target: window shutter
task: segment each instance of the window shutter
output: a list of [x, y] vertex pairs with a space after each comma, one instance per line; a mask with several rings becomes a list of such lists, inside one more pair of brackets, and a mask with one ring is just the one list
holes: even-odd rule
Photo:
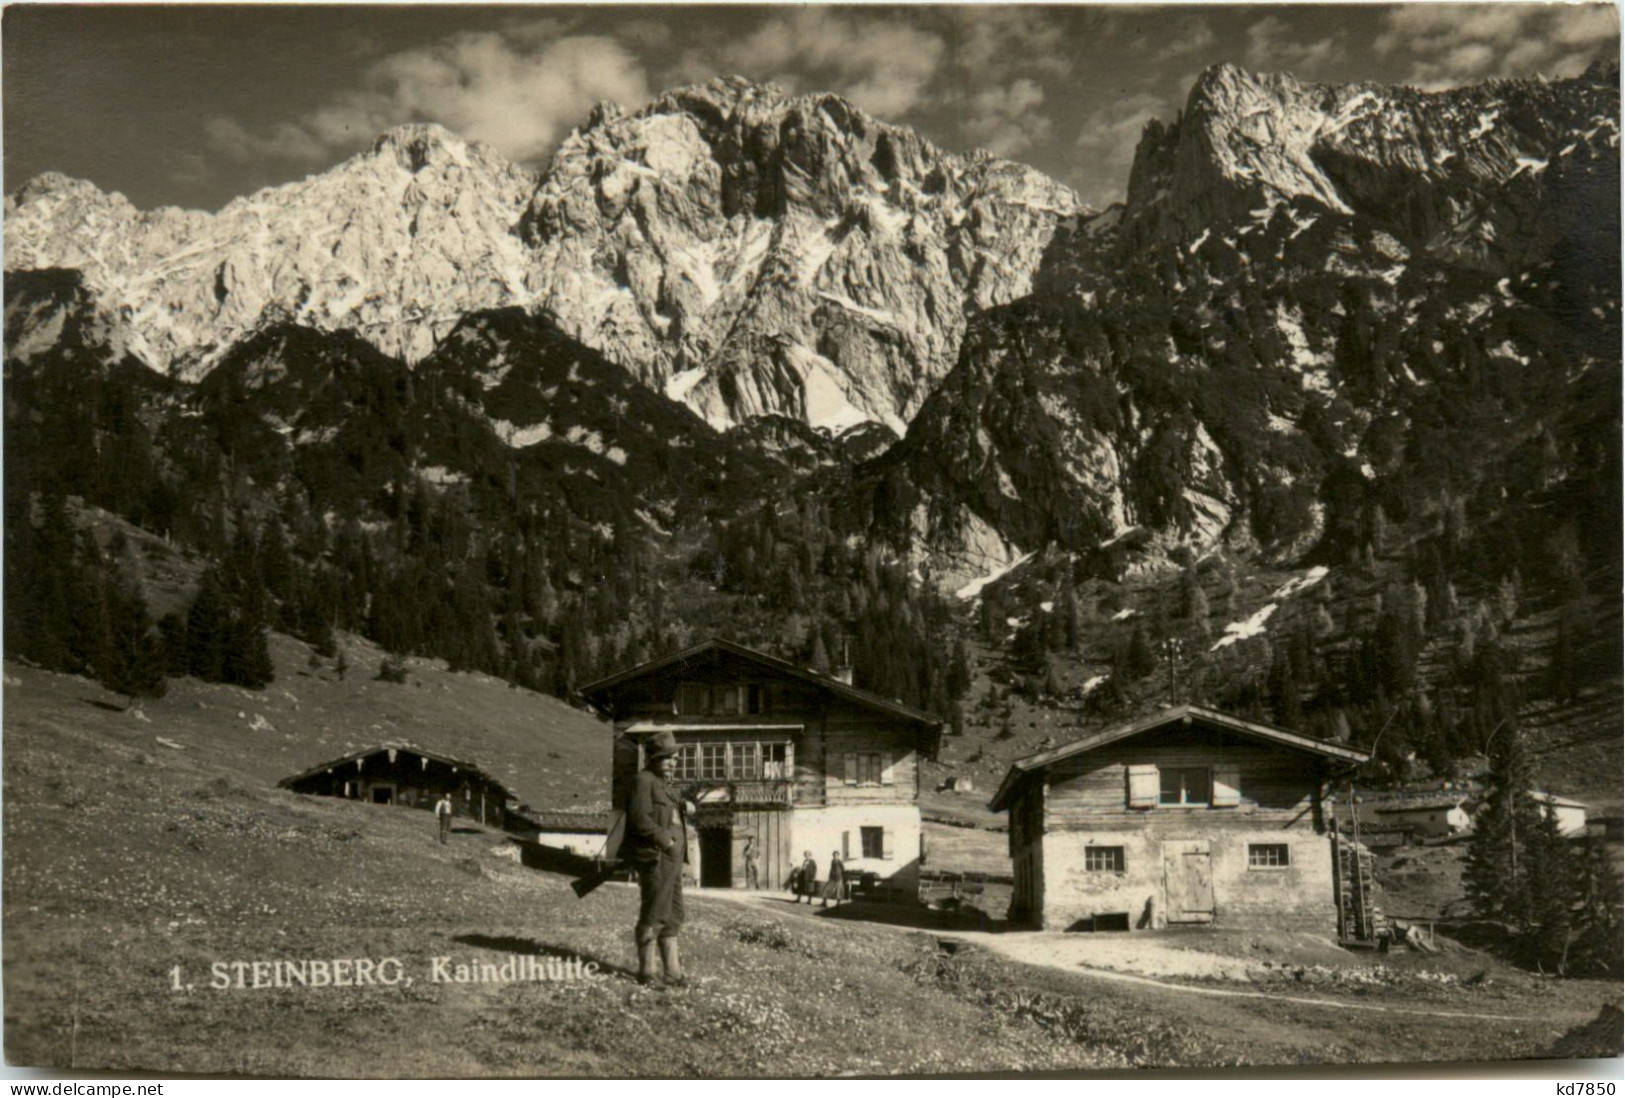
[[854, 753], [846, 753], [844, 760], [844, 780], [846, 785], [856, 785], [858, 781], [858, 756]]
[[1141, 764], [1127, 767], [1128, 808], [1153, 808], [1158, 803], [1160, 784], [1158, 768], [1153, 764]]
[[793, 742], [786, 742], [784, 749], [784, 779], [793, 781], [795, 777], [795, 750]]
[[1214, 767], [1213, 776], [1212, 806], [1236, 806], [1240, 804], [1239, 781], [1239, 771], [1237, 766], [1232, 764]]
[[891, 861], [895, 857], [894, 841], [894, 833], [892, 828], [884, 828], [883, 833], [882, 856], [883, 860]]
[[889, 786], [895, 784], [894, 766], [892, 756], [886, 752], [880, 755], [881, 775], [881, 784]]
[[843, 861], [850, 859], [850, 839], [851, 835], [850, 831], [843, 831], [842, 836], [842, 855]]

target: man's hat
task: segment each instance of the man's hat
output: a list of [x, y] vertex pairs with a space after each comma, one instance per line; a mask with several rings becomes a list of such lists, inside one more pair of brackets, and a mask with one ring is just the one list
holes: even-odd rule
[[676, 756], [679, 750], [674, 736], [670, 731], [662, 730], [653, 735], [646, 743], [645, 748], [646, 757], [650, 760], [654, 760]]

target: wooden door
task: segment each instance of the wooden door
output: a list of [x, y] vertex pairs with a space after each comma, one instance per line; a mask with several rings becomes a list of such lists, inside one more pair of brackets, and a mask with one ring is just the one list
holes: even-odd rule
[[1212, 922], [1214, 909], [1210, 850], [1207, 840], [1183, 840], [1163, 842], [1165, 889], [1165, 909], [1169, 924]]

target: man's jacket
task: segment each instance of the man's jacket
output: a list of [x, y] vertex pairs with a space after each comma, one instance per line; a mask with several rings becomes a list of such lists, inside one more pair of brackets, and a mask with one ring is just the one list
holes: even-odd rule
[[646, 769], [637, 773], [626, 811], [627, 824], [623, 855], [627, 860], [646, 864], [654, 862], [664, 855], [686, 863], [687, 848], [686, 827], [679, 798], [668, 782]]

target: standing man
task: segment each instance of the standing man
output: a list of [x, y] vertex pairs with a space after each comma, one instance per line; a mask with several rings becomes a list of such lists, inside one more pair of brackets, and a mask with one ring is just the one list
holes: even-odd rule
[[676, 937], [684, 921], [682, 875], [687, 853], [687, 835], [683, 804], [670, 782], [678, 749], [672, 732], [660, 731], [647, 743], [645, 768], [638, 773], [626, 809], [626, 847], [628, 859], [637, 866], [641, 907], [635, 931], [639, 959], [638, 982], [647, 986], [653, 983], [654, 960], [657, 947], [667, 987], [686, 986]]
[[743, 853], [746, 875], [746, 884], [748, 890], [756, 890], [760, 888], [754, 835], [747, 838]]
[[798, 884], [798, 893], [796, 902], [799, 904], [801, 897], [805, 896], [809, 905], [816, 892], [817, 866], [810, 851], [804, 851], [804, 859], [800, 868], [800, 874]]
[[445, 845], [449, 833], [453, 812], [453, 807], [449, 792], [443, 794], [434, 807], [434, 811], [437, 818], [439, 842]]
[[837, 907], [844, 897], [844, 864], [839, 851], [833, 851], [828, 877], [822, 895], [822, 901], [821, 906], [827, 907], [831, 898], [835, 899]]

